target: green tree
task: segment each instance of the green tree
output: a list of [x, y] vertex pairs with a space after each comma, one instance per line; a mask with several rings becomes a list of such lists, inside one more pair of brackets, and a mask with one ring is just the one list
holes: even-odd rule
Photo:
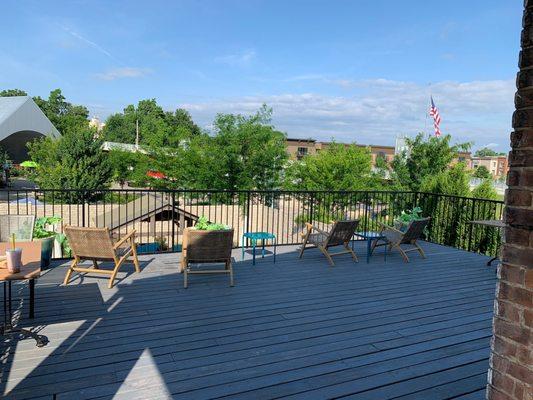
[[393, 181], [397, 187], [418, 191], [422, 183], [426, 177], [432, 177], [446, 170], [451, 163], [453, 159], [458, 157], [458, 152], [468, 150], [471, 144], [467, 143], [450, 145], [451, 136], [447, 135], [440, 137], [430, 137], [426, 139], [421, 132], [413, 139], [406, 139], [409, 151], [395, 156], [392, 166], [392, 177]]
[[157, 103], [155, 99], [146, 99], [138, 102], [137, 106], [133, 105], [129, 105], [120, 113], [113, 114], [107, 119], [103, 134], [105, 140], [109, 141], [125, 143], [134, 143], [136, 139], [137, 122], [138, 122], [140, 135], [139, 143], [143, 145], [155, 148], [168, 147], [178, 147], [183, 141], [188, 139], [193, 136], [200, 134], [200, 128], [195, 124], [187, 111], [182, 109], [177, 109], [174, 113], [170, 112], [165, 112]]
[[271, 110], [264, 106], [256, 114], [249, 116], [226, 114], [219, 114], [214, 121], [214, 136], [201, 133], [193, 136], [182, 142], [180, 146], [171, 149], [165, 148], [157, 152], [154, 160], [159, 170], [169, 177], [168, 185], [181, 188], [185, 187], [205, 189], [237, 190], [256, 189], [275, 189], [280, 187], [283, 168], [288, 157], [285, 148], [285, 135], [270, 124]]
[[485, 166], [481, 165], [475, 169], [473, 174], [471, 175], [474, 177], [484, 179], [491, 179], [492, 177], [491, 173], [490, 172]]
[[477, 187], [472, 190], [471, 196], [475, 198], [483, 199], [498, 200], [498, 195], [493, 186], [492, 179], [484, 179]]
[[420, 186], [420, 191], [424, 192], [460, 196], [467, 196], [470, 194], [469, 183], [469, 174], [464, 163], [458, 163], [434, 175], [429, 175], [425, 177]]
[[341, 191], [366, 190], [374, 188], [377, 182], [371, 170], [371, 153], [369, 149], [352, 144], [348, 146], [341, 144], [333, 143], [316, 155], [307, 155], [300, 161], [293, 162], [286, 170], [286, 188], [294, 190], [322, 190]]
[[18, 89], [8, 89], [0, 91], [0, 97], [6, 97], [23, 96], [27, 96], [27, 94], [25, 91]]
[[74, 105], [66, 101], [66, 99], [63, 95], [61, 89], [56, 89], [51, 91], [47, 100], [37, 96], [33, 98], [36, 103], [62, 135], [67, 135], [88, 127], [88, 117], [89, 113], [86, 107], [79, 105]]
[[135, 183], [145, 183], [146, 179], [146, 173], [148, 170], [145, 160], [147, 156], [139, 152], [135, 153], [131, 152], [117, 150], [113, 150], [108, 153], [108, 158], [112, 173], [113, 180], [118, 183], [123, 187], [127, 181], [132, 181]]
[[480, 149], [479, 149], [475, 152], [474, 156], [477, 157], [481, 157], [496, 156], [505, 155], [505, 153], [503, 152], [497, 152], [489, 148], [485, 147]]
[[[57, 139], [43, 138], [28, 144], [30, 158], [39, 164], [35, 172], [35, 179], [42, 189], [86, 189], [86, 199], [96, 196], [95, 190], [107, 188], [111, 180], [112, 174], [107, 155], [102, 152], [100, 140], [95, 139], [95, 130], [88, 128], [84, 128]], [[67, 193], [62, 195], [65, 200], [80, 201], [82, 197], [82, 193]]]

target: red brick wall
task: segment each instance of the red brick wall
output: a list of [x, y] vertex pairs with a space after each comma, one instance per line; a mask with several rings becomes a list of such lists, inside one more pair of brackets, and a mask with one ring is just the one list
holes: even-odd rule
[[505, 231], [505, 242], [502, 254], [502, 263], [499, 270], [499, 282], [496, 294], [494, 325], [488, 387], [488, 399], [495, 400], [533, 400], [533, 0], [526, 0], [523, 21], [523, 28], [521, 40], [522, 49], [519, 59], [520, 72], [517, 77], [516, 110], [513, 116], [513, 125], [514, 131], [511, 135], [511, 150], [509, 158], [508, 190], [506, 194], [506, 206], [505, 219], [508, 226]]

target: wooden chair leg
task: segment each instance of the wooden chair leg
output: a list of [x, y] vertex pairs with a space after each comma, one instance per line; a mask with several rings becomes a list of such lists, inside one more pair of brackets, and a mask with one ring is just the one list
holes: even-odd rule
[[345, 249], [351, 254], [352, 259], [354, 259], [357, 263], [358, 261], [358, 259], [356, 254], [351, 248], [347, 242], [344, 245]]
[[71, 275], [74, 270], [72, 269], [76, 267], [80, 260], [79, 257], [75, 257], [68, 269], [64, 279], [63, 285], [67, 285], [70, 279]]
[[119, 269], [127, 257], [127, 256], [128, 255], [124, 256], [119, 260], [115, 259], [115, 268], [114, 268], [112, 273], [108, 284], [108, 288], [110, 289], [113, 287], [114, 279], [115, 279]]
[[330, 263], [330, 266], [335, 266], [333, 260], [327, 250], [327, 249], [322, 246], [318, 246], [318, 247], [326, 257], [327, 258], [329, 263]]
[[[372, 256], [373, 252], [377, 246], [379, 241], [381, 240], [379, 239], [377, 239], [372, 242], [372, 244], [370, 253]], [[386, 242], [385, 245], [386, 246], [387, 246]]]
[[232, 263], [230, 260], [227, 264], [226, 264], [229, 270], [230, 276], [230, 286], [233, 287], [234, 285], [234, 279]]
[[137, 254], [136, 245], [132, 239], [131, 243], [131, 247], [132, 251], [133, 261], [135, 268], [136, 272], [140, 273], [141, 272]]
[[302, 247], [299, 254], [299, 255], [300, 260], [303, 256], [303, 254], [306, 248], [308, 237], [308, 235], [306, 235], [303, 242]]
[[405, 262], [409, 263], [409, 259], [406, 253], [400, 246], [401, 245], [397, 245], [393, 247], [397, 247], [403, 258], [404, 258]]
[[419, 244], [415, 241], [413, 244], [416, 248], [422, 257], [423, 258], [425, 259], [426, 257], [425, 253]]

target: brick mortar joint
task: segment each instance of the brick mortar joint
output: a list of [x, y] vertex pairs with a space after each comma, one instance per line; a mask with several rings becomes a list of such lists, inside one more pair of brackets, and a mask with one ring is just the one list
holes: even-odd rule
[[[509, 286], [515, 287], [524, 288], [528, 290], [533, 291], [533, 290], [526, 287], [525, 284], [516, 283], [505, 279], [500, 281], [502, 282]], [[532, 268], [522, 264], [514, 264], [507, 262], [504, 264], [512, 267], [525, 269], [525, 271], [531, 270]], [[508, 284], [510, 283], [514, 283], [513, 285]], [[507, 245], [508, 244], [504, 245], [507, 246]]]

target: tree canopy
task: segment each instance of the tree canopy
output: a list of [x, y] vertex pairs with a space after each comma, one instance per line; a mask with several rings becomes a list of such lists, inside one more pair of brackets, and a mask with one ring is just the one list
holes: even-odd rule
[[458, 157], [459, 151], [467, 151], [470, 147], [470, 143], [454, 144], [450, 145], [451, 135], [446, 135], [442, 137], [433, 137], [425, 138], [423, 134], [419, 133], [414, 139], [409, 138], [405, 139], [410, 150], [402, 154], [396, 155], [392, 163], [392, 179], [396, 187], [416, 191], [420, 189], [422, 183], [426, 177], [435, 176], [446, 170], [454, 159]]
[[183, 141], [200, 134], [201, 130], [193, 121], [189, 113], [183, 109], [178, 109], [173, 112], [164, 111], [162, 107], [158, 105], [155, 99], [146, 99], [138, 102], [137, 106], [133, 105], [129, 105], [120, 113], [113, 114], [107, 119], [103, 134], [105, 140], [114, 142], [129, 143], [135, 143], [136, 139], [136, 125], [138, 120], [140, 134], [139, 143], [143, 145], [156, 148], [161, 147], [178, 147]]
[[482, 166], [478, 166], [474, 171], [472, 175], [474, 177], [484, 179], [488, 179], [492, 178], [492, 176], [490, 172], [485, 166], [481, 165]]
[[167, 149], [160, 150], [154, 160], [159, 170], [165, 173], [170, 178], [171, 186], [207, 189], [235, 190], [258, 189], [275, 189], [280, 187], [283, 168], [288, 157], [285, 148], [285, 134], [275, 129], [271, 124], [271, 110], [264, 105], [258, 112], [250, 116], [230, 114], [218, 114], [214, 122], [214, 131], [212, 135], [204, 133], [194, 135], [179, 147], [171, 150]]
[[66, 135], [77, 132], [80, 129], [88, 127], [88, 121], [89, 111], [85, 106], [79, 105], [74, 105], [66, 101], [66, 99], [63, 95], [61, 89], [55, 89], [50, 92], [48, 99], [44, 99], [38, 96], [32, 98], [62, 135]]
[[7, 89], [0, 91], [0, 97], [6, 97], [23, 96], [27, 96], [27, 92], [23, 91], [25, 90], [17, 89]]
[[371, 168], [371, 154], [369, 149], [355, 144], [347, 145], [335, 143], [331, 143], [326, 149], [315, 155], [307, 155], [302, 160], [291, 163], [286, 170], [286, 188], [293, 190], [325, 190], [342, 191], [372, 189], [376, 187], [377, 179]]
[[470, 194], [469, 181], [470, 176], [464, 163], [457, 163], [451, 167], [443, 170], [433, 175], [427, 175], [420, 184], [420, 191], [425, 192], [459, 196], [467, 196]]
[[478, 157], [497, 156], [502, 156], [506, 154], [507, 153], [501, 152], [497, 152], [487, 147], [483, 147], [485, 148], [478, 149], [473, 156]]
[[[102, 142], [95, 138], [95, 131], [87, 127], [72, 132], [57, 139], [47, 137], [33, 141], [28, 145], [30, 158], [38, 163], [35, 173], [35, 180], [42, 188], [51, 189], [86, 189], [90, 191], [108, 187], [111, 180], [111, 170], [108, 160], [107, 155], [102, 152], [101, 147]], [[72, 195], [74, 199], [78, 195]]]

